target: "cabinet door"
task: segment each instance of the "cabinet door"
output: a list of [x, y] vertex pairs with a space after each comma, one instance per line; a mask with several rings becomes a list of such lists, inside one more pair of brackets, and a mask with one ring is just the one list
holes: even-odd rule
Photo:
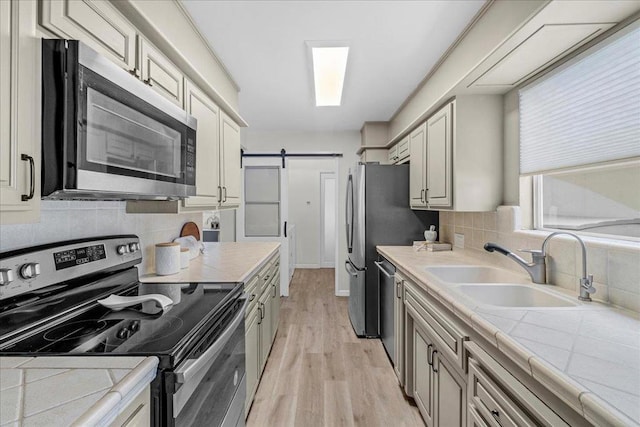
[[423, 123], [410, 134], [410, 203], [411, 207], [426, 207], [426, 181], [425, 177], [426, 159], [426, 123]]
[[0, 172], [0, 216], [2, 223], [21, 222], [31, 222], [37, 219], [40, 195], [40, 166], [39, 162], [40, 142], [40, 80], [39, 41], [35, 35], [37, 12], [36, 2], [28, 1], [0, 1], [0, 94]]
[[272, 301], [270, 288], [267, 288], [260, 300], [259, 305], [261, 307], [260, 336], [260, 368], [259, 372], [261, 373], [266, 363], [271, 347], [272, 340], [271, 325], [271, 313]]
[[464, 427], [466, 424], [466, 411], [467, 403], [466, 392], [467, 388], [464, 379], [460, 377], [452, 364], [436, 350], [432, 356], [432, 360], [435, 373], [435, 379], [433, 393], [435, 403], [436, 425], [452, 427]]
[[108, 57], [120, 66], [137, 75], [136, 62], [136, 30], [109, 2], [92, 0], [41, 0], [40, 4], [41, 12], [41, 25], [59, 36], [72, 39], [79, 39], [100, 53]]
[[221, 167], [221, 179], [223, 190], [222, 206], [239, 206], [241, 198], [241, 170], [240, 165], [241, 161], [240, 142], [240, 130], [238, 125], [229, 117], [223, 112], [221, 112], [221, 122], [220, 126], [221, 130], [221, 142], [220, 140], [222, 162]]
[[441, 207], [448, 207], [452, 206], [452, 134], [453, 130], [452, 121], [452, 104], [449, 104], [442, 109], [427, 121], [427, 165], [426, 169], [427, 173], [427, 202], [428, 206]]
[[272, 311], [271, 326], [272, 340], [274, 339], [277, 332], [279, 322], [280, 306], [281, 301], [280, 290], [280, 271], [278, 267], [272, 279]]
[[413, 386], [414, 384], [413, 396], [428, 427], [434, 427], [434, 402], [433, 393], [435, 377], [433, 371], [429, 363], [431, 356], [431, 352], [433, 349], [433, 343], [428, 339], [426, 334], [414, 326], [413, 337], [414, 348], [413, 346]]
[[183, 95], [184, 87], [184, 77], [180, 70], [159, 51], [146, 40], [140, 37], [140, 62], [141, 77], [144, 82], [149, 85], [157, 92], [175, 104], [182, 108], [184, 107], [184, 99]]
[[220, 111], [217, 105], [212, 101], [198, 88], [190, 82], [186, 83], [186, 111], [197, 119], [196, 148], [196, 197], [185, 198], [184, 205], [188, 207], [216, 207], [221, 200], [221, 190], [219, 182], [219, 140], [220, 136], [219, 127], [219, 117]]
[[259, 345], [260, 341], [259, 328], [260, 330], [260, 311], [255, 307], [245, 319], [245, 324], [246, 380], [246, 391], [245, 416], [249, 410], [259, 383], [260, 353]]
[[396, 272], [395, 282], [394, 315], [394, 338], [395, 364], [394, 369], [399, 382], [402, 387], [404, 384], [404, 304], [402, 296], [403, 281]]

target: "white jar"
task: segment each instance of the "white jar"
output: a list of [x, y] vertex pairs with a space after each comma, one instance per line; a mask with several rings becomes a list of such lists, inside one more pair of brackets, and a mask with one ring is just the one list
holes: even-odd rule
[[155, 269], [157, 275], [171, 275], [180, 272], [181, 264], [180, 247], [179, 243], [168, 242], [166, 243], [160, 243], [155, 245]]

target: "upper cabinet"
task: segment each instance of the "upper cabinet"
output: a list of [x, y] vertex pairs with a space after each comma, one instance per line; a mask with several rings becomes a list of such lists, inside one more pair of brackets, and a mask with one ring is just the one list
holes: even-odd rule
[[240, 128], [232, 119], [223, 112], [220, 118], [220, 132], [221, 168], [220, 181], [222, 189], [222, 198], [221, 205], [224, 207], [234, 207], [240, 205], [241, 195], [241, 157]]
[[52, 0], [39, 2], [41, 10], [41, 25], [55, 34], [65, 38], [81, 40], [98, 52], [108, 57], [123, 68], [134, 74], [138, 73], [136, 53], [136, 44], [137, 34], [136, 30], [121, 14], [117, 12], [109, 2], [85, 0]]
[[183, 92], [185, 84], [185, 78], [179, 69], [172, 63], [157, 49], [146, 40], [140, 37], [139, 49], [140, 53], [139, 67], [142, 81], [153, 88], [158, 93], [180, 107], [184, 108], [184, 101]]
[[427, 208], [425, 193], [426, 193], [426, 125], [424, 122], [409, 134], [410, 158], [410, 206], [413, 208]]
[[426, 156], [427, 160], [426, 173], [426, 202], [429, 207], [451, 207], [452, 203], [452, 158], [453, 126], [452, 122], [455, 100], [443, 108], [439, 111], [427, 121], [427, 143]]
[[445, 105], [410, 134], [411, 147], [410, 166], [410, 202], [412, 208], [419, 209], [468, 211], [492, 211], [501, 203], [502, 175], [502, 97], [495, 95], [471, 95], [459, 97]]
[[220, 141], [220, 110], [216, 104], [191, 82], [187, 82], [186, 89], [186, 109], [188, 113], [196, 118], [198, 125], [196, 133], [196, 197], [190, 197], [183, 202], [186, 207], [199, 207], [216, 206], [222, 199], [219, 183], [220, 179], [219, 175], [220, 167], [219, 163]]
[[31, 1], [0, 1], [0, 94], [0, 172], [0, 206], [2, 223], [22, 223], [35, 221], [39, 218], [40, 188], [40, 126], [38, 118], [40, 114], [40, 51], [36, 31], [36, 22], [37, 14], [36, 3]]

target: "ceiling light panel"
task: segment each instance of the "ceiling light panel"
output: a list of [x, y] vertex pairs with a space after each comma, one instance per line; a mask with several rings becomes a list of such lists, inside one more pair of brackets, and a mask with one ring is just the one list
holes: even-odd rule
[[315, 95], [316, 106], [337, 106], [341, 105], [341, 101], [346, 71], [347, 59], [349, 51], [349, 47], [341, 46], [333, 46], [331, 47], [311, 47], [312, 52]]

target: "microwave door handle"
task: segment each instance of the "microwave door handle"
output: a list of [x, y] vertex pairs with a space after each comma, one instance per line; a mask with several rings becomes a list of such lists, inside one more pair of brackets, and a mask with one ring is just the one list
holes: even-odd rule
[[197, 359], [189, 359], [174, 371], [176, 384], [186, 384], [199, 370], [208, 365], [211, 360], [215, 359], [229, 341], [236, 329], [244, 318], [246, 308], [248, 305], [249, 301], [245, 296], [241, 298], [244, 302], [241, 308], [238, 312], [235, 317], [218, 339]]

